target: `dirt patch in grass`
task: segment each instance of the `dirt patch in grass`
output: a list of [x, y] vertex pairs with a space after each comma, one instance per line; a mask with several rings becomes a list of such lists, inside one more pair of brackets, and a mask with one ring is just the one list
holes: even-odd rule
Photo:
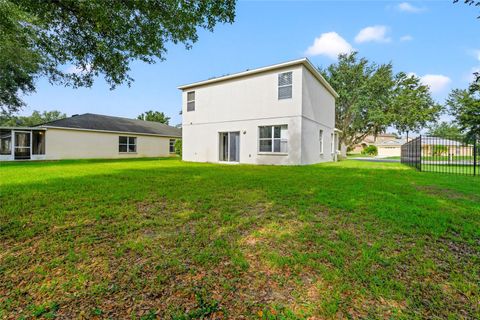
[[476, 244], [471, 244], [461, 240], [455, 240], [446, 237], [442, 237], [437, 240], [438, 243], [443, 245], [448, 248], [448, 250], [453, 256], [456, 260], [464, 262], [479, 261], [480, 263], [480, 238], [476, 240]]
[[480, 196], [472, 194], [466, 194], [453, 189], [441, 187], [434, 185], [417, 186], [419, 185], [415, 186], [417, 190], [421, 191], [433, 196], [455, 200], [461, 200], [480, 201]]

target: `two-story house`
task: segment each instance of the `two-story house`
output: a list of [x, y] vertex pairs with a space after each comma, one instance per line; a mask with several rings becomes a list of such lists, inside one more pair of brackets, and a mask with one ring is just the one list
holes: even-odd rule
[[183, 157], [184, 161], [262, 164], [285, 164], [289, 165], [310, 164], [335, 160], [337, 152], [335, 121], [335, 99], [339, 96], [307, 58], [283, 63], [180, 86], [182, 93], [182, 123]]

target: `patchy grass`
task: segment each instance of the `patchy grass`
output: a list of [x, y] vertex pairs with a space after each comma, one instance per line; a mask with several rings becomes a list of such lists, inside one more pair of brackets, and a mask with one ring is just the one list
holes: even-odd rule
[[302, 167], [239, 166], [183, 163], [173, 159], [141, 159], [113, 161], [74, 161], [0, 164], [0, 318], [124, 318], [143, 319], [246, 318], [269, 319], [335, 318], [480, 318], [480, 178], [418, 172], [396, 163], [344, 162]]

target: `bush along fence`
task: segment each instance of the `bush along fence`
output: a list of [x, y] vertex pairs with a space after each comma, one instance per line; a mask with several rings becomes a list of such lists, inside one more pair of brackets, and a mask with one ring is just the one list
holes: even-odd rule
[[446, 137], [424, 136], [422, 135], [402, 145], [401, 150], [401, 162], [420, 171], [447, 173], [480, 176], [480, 142], [478, 138], [474, 138], [470, 139], [458, 137]]

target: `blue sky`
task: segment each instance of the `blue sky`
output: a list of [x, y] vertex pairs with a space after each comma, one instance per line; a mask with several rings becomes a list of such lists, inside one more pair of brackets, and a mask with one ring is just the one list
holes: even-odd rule
[[480, 10], [447, 0], [442, 1], [266, 1], [238, 1], [236, 19], [232, 25], [218, 25], [213, 33], [200, 30], [198, 42], [189, 51], [182, 45], [170, 45], [166, 61], [152, 65], [136, 62], [131, 65], [131, 74], [135, 80], [131, 87], [121, 86], [111, 91], [102, 78], [98, 79], [92, 88], [73, 89], [50, 85], [45, 79], [39, 79], [36, 93], [25, 98], [29, 106], [20, 113], [29, 114], [34, 110], [61, 110], [69, 115], [89, 112], [133, 118], [144, 111], [152, 109], [164, 112], [172, 118], [171, 124], [180, 123], [181, 96], [177, 86], [183, 84], [307, 56], [315, 65], [322, 66], [335, 62], [335, 54], [342, 51], [357, 50], [360, 55], [378, 63], [393, 62], [395, 71], [413, 72], [431, 86], [433, 97], [441, 103], [452, 88], [466, 87], [474, 70], [480, 69], [480, 20], [475, 18]]

